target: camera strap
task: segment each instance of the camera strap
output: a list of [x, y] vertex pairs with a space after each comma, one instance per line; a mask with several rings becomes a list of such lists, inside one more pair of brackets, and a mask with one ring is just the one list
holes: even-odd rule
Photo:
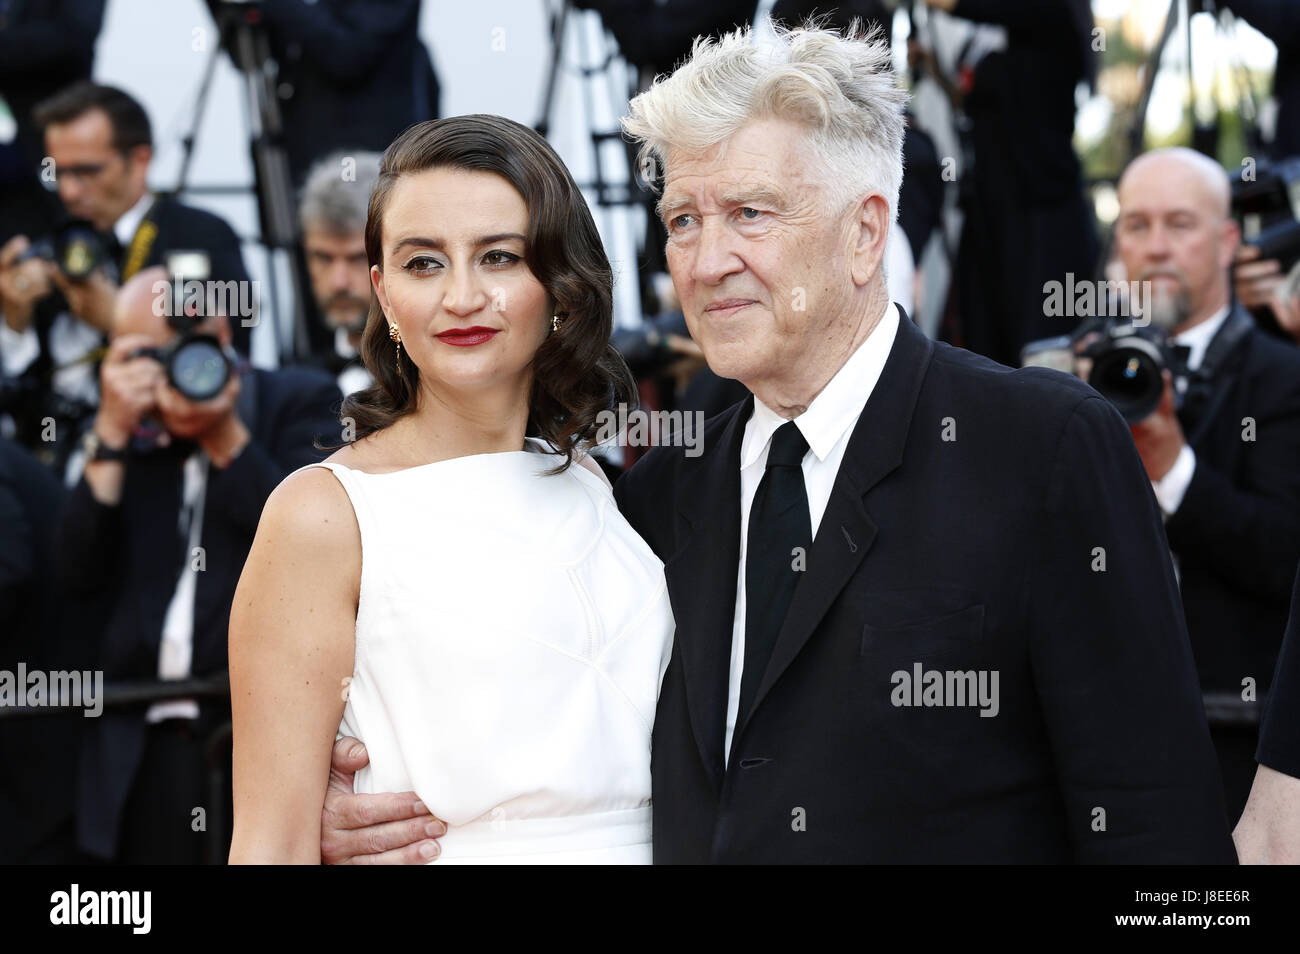
[[121, 280], [123, 284], [142, 269], [152, 250], [158, 234], [158, 227], [152, 219], [160, 201], [156, 198], [135, 230], [127, 250], [126, 260], [121, 269]]

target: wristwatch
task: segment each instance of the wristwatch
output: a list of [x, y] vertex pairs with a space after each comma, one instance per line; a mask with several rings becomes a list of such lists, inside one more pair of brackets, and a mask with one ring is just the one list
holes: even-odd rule
[[82, 447], [87, 462], [107, 460], [112, 461], [125, 461], [128, 455], [127, 447], [113, 448], [104, 443], [98, 434], [92, 429], [85, 434], [82, 439]]

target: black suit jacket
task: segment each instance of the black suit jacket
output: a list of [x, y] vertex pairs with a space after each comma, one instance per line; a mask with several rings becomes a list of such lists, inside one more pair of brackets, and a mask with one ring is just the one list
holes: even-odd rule
[[[1107, 402], [1074, 378], [1041, 369], [1013, 370], [928, 339], [904, 317], [883, 372], [854, 428], [827, 507], [749, 717], [736, 727], [729, 767], [723, 770], [723, 741], [739, 542], [739, 449], [752, 398], [709, 421], [698, 458], [670, 446], [653, 450], [622, 479], [615, 490], [623, 513], [663, 560], [678, 630], [661, 691], [652, 741], [655, 862], [1233, 862], [1236, 858], [1158, 510], [1126, 425]], [[990, 719], [972, 707], [894, 706], [895, 674], [918, 664], [925, 669], [999, 673], [999, 712]]]
[[[71, 493], [58, 532], [57, 564], [60, 583], [67, 598], [103, 607], [103, 630], [89, 634], [106, 681], [156, 679], [163, 621], [186, 549], [177, 532], [184, 455], [165, 451], [133, 456], [127, 462], [121, 502], [112, 508], [95, 501], [84, 476]], [[293, 368], [271, 371], [251, 370], [256, 396], [251, 442], [225, 470], [210, 469], [201, 539], [206, 552], [206, 569], [197, 576], [191, 672], [196, 678], [226, 670], [229, 608], [267, 496], [289, 472], [326, 456], [313, 448], [313, 439], [337, 440], [339, 392], [334, 381], [317, 370]], [[109, 859], [116, 851], [120, 813], [139, 763], [145, 733], [144, 711], [105, 711], [90, 730], [83, 745], [77, 797], [78, 840], [84, 850]], [[205, 725], [209, 715], [228, 718], [228, 703], [203, 707]]]
[[1298, 573], [1292, 595], [1290, 615], [1279, 656], [1279, 660], [1261, 724], [1256, 759], [1261, 764], [1295, 778], [1300, 778], [1300, 575]]
[[44, 235], [62, 207], [55, 195], [45, 190], [36, 176], [45, 152], [42, 133], [31, 115], [36, 104], [76, 81], [90, 78], [96, 41], [103, 21], [105, 0], [10, 0], [0, 25], [0, 92], [12, 111], [17, 127], [14, 141], [0, 146], [0, 243], [15, 234]]
[[421, 0], [265, 0], [264, 14], [273, 54], [277, 60], [287, 154], [294, 183], [301, 185], [312, 163], [334, 151], [383, 150], [409, 125], [438, 116], [439, 88], [431, 60], [418, 34]]
[[[1185, 403], [1180, 419], [1197, 458], [1196, 468], [1180, 507], [1165, 525], [1170, 544], [1179, 560], [1180, 584], [1187, 623], [1203, 687], [1208, 691], [1241, 691], [1243, 678], [1252, 677], [1261, 689], [1269, 686], [1286, 624], [1292, 584], [1300, 561], [1300, 350], [1255, 328], [1231, 351], [1212, 375], [1212, 393], [1196, 413]], [[1250, 427], [1247, 419], [1254, 422], [1254, 440], [1243, 439]]]
[[[64, 495], [56, 477], [16, 443], [0, 437], [0, 559], [0, 669], [14, 673], [21, 662], [29, 670], [55, 671], [85, 668], [63, 639], [61, 599], [53, 577], [53, 529]], [[0, 863], [9, 864], [33, 860], [30, 852], [71, 815], [75, 742], [84, 717], [77, 715], [0, 718], [0, 764], [9, 767], [0, 774]]]

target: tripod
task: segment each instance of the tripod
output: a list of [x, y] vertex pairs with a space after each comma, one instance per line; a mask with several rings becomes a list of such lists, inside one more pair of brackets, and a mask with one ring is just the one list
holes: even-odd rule
[[[296, 266], [298, 235], [293, 187], [283, 143], [283, 126], [275, 86], [275, 68], [259, 5], [241, 0], [215, 0], [212, 10], [220, 36], [207, 61], [195, 103], [192, 126], [182, 140], [182, 159], [174, 194], [184, 192], [194, 148], [218, 59], [224, 49], [237, 69], [242, 86], [240, 98], [249, 134], [250, 153], [254, 174], [253, 191], [258, 207], [260, 240], [266, 251], [268, 281], [271, 301], [277, 303], [276, 251], [284, 252], [288, 259], [292, 298], [292, 356], [304, 356], [310, 351], [300, 270]], [[273, 308], [277, 354], [283, 364], [285, 356], [283, 325], [279, 308]]]

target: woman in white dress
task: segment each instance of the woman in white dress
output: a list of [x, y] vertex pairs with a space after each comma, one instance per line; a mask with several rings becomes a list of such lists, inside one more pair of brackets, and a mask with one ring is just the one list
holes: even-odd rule
[[230, 664], [234, 733], [234, 828], [231, 862], [319, 862], [321, 817], [333, 741], [346, 734], [364, 741], [371, 761], [353, 783], [357, 792], [413, 791], [447, 826], [437, 861], [650, 862], [650, 737], [659, 685], [671, 651], [673, 625], [660, 561], [619, 514], [601, 470], [581, 451], [595, 435], [598, 412], [630, 399], [631, 377], [611, 345], [611, 275], [594, 222], [575, 184], [544, 138], [499, 116], [463, 116], [414, 125], [387, 149], [369, 210], [365, 236], [375, 296], [362, 342], [363, 358], [376, 383], [343, 403], [344, 445], [327, 459], [289, 475], [268, 500], [231, 609]]

